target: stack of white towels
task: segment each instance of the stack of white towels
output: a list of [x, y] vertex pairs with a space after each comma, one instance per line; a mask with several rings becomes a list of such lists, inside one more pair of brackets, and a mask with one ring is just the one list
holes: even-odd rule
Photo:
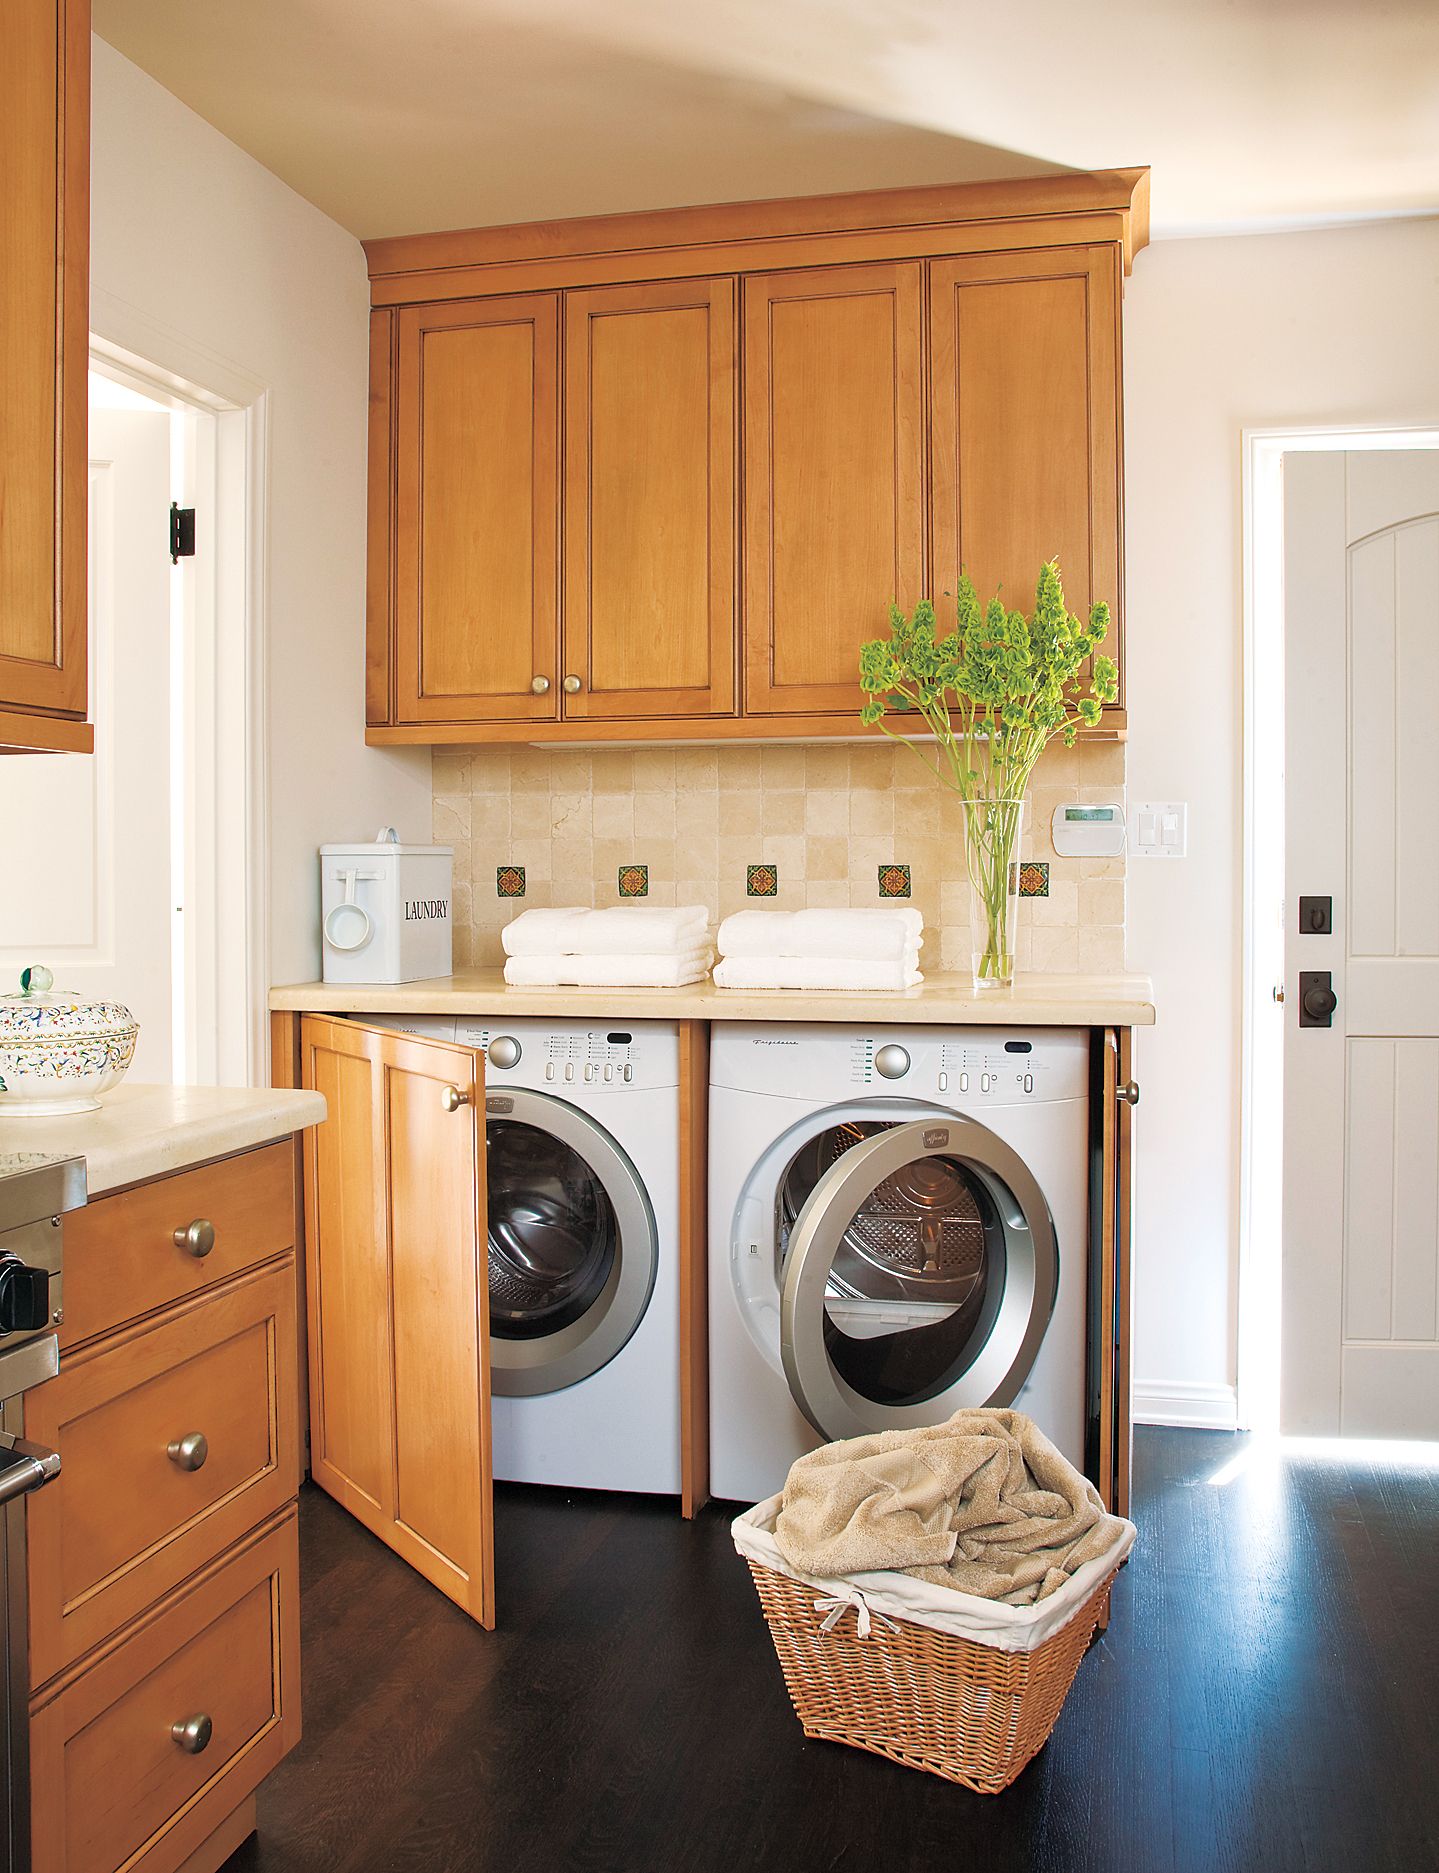
[[919, 953], [924, 936], [921, 912], [911, 907], [865, 909], [748, 910], [731, 915], [720, 926], [717, 943], [722, 957], [713, 972], [716, 986], [734, 989], [900, 991], [920, 984]]
[[574, 986], [675, 987], [706, 979], [714, 958], [706, 907], [624, 906], [597, 910], [579, 907], [526, 910], [500, 933], [506, 956], [505, 981], [514, 986]]

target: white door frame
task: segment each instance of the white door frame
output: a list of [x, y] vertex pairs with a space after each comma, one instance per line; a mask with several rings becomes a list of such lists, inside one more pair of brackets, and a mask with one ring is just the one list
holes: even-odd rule
[[1279, 1428], [1280, 1281], [1282, 1265], [1282, 1162], [1262, 1129], [1276, 1082], [1282, 1087], [1282, 1023], [1272, 1000], [1273, 988], [1283, 982], [1284, 930], [1268, 919], [1277, 895], [1266, 879], [1284, 879], [1283, 781], [1284, 721], [1283, 456], [1300, 451], [1439, 449], [1439, 429], [1432, 426], [1317, 426], [1242, 430], [1243, 589], [1242, 985], [1240, 1091], [1240, 1180], [1236, 1371], [1238, 1426], [1273, 1435]]
[[[216, 417], [214, 459], [199, 464], [204, 483], [213, 489], [216, 516], [244, 514], [239, 538], [217, 536], [213, 580], [196, 590], [198, 616], [216, 626], [212, 636], [229, 666], [189, 673], [192, 718], [215, 737], [215, 772], [244, 774], [239, 789], [207, 788], [192, 817], [189, 856], [208, 886], [208, 917], [190, 919], [190, 941], [206, 945], [201, 982], [243, 982], [243, 1019], [239, 1022], [211, 997], [198, 1013], [218, 1038], [206, 1076], [230, 1083], [269, 1083], [269, 854], [267, 674], [266, 669], [268, 388], [261, 380], [113, 295], [96, 288], [91, 297], [91, 352], [111, 374], [180, 408], [207, 410]], [[236, 903], [234, 885], [208, 863], [216, 850], [243, 853], [244, 903]]]

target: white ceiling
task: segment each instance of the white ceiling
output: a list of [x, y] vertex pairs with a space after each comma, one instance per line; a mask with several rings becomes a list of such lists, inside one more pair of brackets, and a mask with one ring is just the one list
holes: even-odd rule
[[1434, 0], [852, 0], [227, 0], [94, 0], [95, 30], [300, 192], [361, 237], [702, 202], [1151, 164], [1155, 234], [1187, 234], [1439, 211], [1439, 4]]

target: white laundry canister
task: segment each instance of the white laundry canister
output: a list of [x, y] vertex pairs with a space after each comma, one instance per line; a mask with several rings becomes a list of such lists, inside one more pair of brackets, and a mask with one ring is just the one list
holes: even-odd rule
[[401, 844], [393, 828], [383, 828], [373, 842], [324, 844], [320, 847], [323, 975], [325, 982], [397, 983], [451, 974], [452, 965], [453, 848], [445, 846]]

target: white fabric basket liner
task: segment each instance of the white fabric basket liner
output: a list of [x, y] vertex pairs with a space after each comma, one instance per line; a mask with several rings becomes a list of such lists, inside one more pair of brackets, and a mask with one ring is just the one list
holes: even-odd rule
[[1036, 1649], [1069, 1621], [1132, 1548], [1138, 1530], [1127, 1520], [1111, 1549], [1087, 1562], [1054, 1594], [1029, 1606], [1015, 1606], [947, 1588], [895, 1571], [859, 1572], [842, 1576], [820, 1577], [798, 1572], [783, 1557], [773, 1532], [784, 1497], [778, 1493], [734, 1519], [731, 1535], [740, 1554], [764, 1567], [815, 1588], [819, 1600], [833, 1613], [837, 1602], [855, 1606], [858, 1627], [870, 1628], [869, 1614], [902, 1619], [1003, 1652], [1027, 1653]]

